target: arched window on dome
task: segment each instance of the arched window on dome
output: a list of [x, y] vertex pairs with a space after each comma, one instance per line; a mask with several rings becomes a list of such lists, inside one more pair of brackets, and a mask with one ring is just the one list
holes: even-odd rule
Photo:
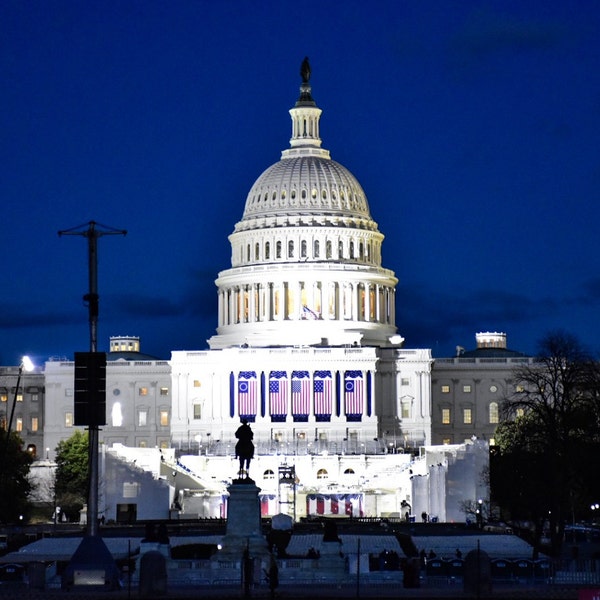
[[256, 243], [255, 246], [255, 261], [258, 261], [260, 258], [260, 247], [259, 243]]
[[312, 198], [315, 199], [317, 198], [317, 190], [316, 188], [312, 188], [311, 193]]
[[302, 199], [306, 199], [307, 195], [307, 193], [306, 189], [303, 189], [301, 192], [301, 197]]
[[296, 191], [297, 190], [293, 189], [291, 191], [291, 199], [295, 199], [296, 197]]
[[364, 257], [364, 245], [362, 241], [360, 241], [359, 244], [359, 258], [362, 260]]
[[293, 258], [294, 256], [294, 243], [293, 241], [289, 241], [288, 244], [288, 258]]
[[326, 257], [327, 259], [331, 259], [332, 257], [332, 242], [329, 240], [327, 240], [326, 243]]
[[343, 288], [343, 318], [349, 321], [352, 317], [352, 288], [349, 284], [345, 284]]
[[322, 199], [325, 200], [327, 199], [327, 193], [326, 189], [323, 189], [322, 192]]
[[275, 201], [276, 199], [276, 193], [275, 189], [272, 193], [272, 200]]
[[369, 286], [369, 318], [368, 320], [372, 321], [376, 321], [376, 291], [375, 286]]
[[358, 320], [367, 320], [366, 312], [365, 297], [365, 286], [361, 283], [358, 287]]
[[265, 244], [265, 259], [268, 260], [270, 259], [270, 242], [267, 241]]
[[277, 241], [276, 244], [276, 257], [277, 259], [281, 259], [282, 255], [282, 243], [281, 241]]
[[286, 191], [287, 190], [283, 189], [281, 191], [281, 199], [284, 200], [285, 200], [286, 196]]
[[306, 240], [302, 240], [301, 243], [301, 258], [307, 258], [307, 244]]
[[320, 245], [319, 240], [315, 240], [313, 246], [313, 254], [314, 258], [319, 258], [320, 252]]
[[355, 252], [354, 241], [351, 240], [349, 246], [349, 258], [351, 259], [355, 258]]
[[249, 243], [247, 246], [247, 256], [246, 261], [249, 262], [250, 262], [251, 258], [251, 247]]
[[334, 319], [338, 318], [337, 312], [338, 294], [337, 296], [338, 288], [335, 282], [330, 282], [328, 285], [328, 316], [330, 319]]
[[344, 249], [343, 242], [341, 239], [338, 243], [338, 258], [341, 259], [344, 257]]
[[366, 247], [366, 258], [367, 262], [371, 262], [371, 242], [367, 242]]

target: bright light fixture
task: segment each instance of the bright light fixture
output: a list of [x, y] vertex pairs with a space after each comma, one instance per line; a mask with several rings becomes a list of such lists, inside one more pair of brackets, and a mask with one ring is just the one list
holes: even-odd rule
[[26, 372], [30, 372], [34, 370], [35, 366], [29, 356], [23, 356], [22, 359], [22, 364], [21, 362], [22, 367]]

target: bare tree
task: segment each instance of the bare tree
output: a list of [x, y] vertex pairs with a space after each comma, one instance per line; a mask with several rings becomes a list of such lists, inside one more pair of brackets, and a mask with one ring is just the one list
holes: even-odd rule
[[[514, 373], [515, 392], [504, 400], [503, 409], [504, 423], [499, 427], [497, 437], [499, 453], [495, 458], [496, 474], [503, 473], [504, 479], [496, 477], [494, 493], [504, 500], [500, 504], [512, 503], [512, 508], [536, 523], [536, 541], [540, 539], [545, 527], [554, 553], [559, 551], [564, 537], [565, 524], [574, 519], [578, 508], [584, 505], [595, 476], [588, 468], [598, 451], [598, 431], [600, 376], [599, 365], [573, 335], [559, 331], [550, 333], [541, 340], [535, 362], [517, 368]], [[499, 489], [499, 485], [507, 485], [508, 489]], [[512, 500], [506, 497], [510, 492]]]

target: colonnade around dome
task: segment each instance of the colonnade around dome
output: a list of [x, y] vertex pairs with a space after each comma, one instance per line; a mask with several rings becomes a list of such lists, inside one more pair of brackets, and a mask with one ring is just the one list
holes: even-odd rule
[[[395, 322], [395, 287], [389, 285], [349, 281], [341, 283], [337, 281], [284, 281], [261, 283], [249, 283], [227, 287], [220, 285], [218, 296], [218, 322], [220, 327], [242, 323], [254, 323], [293, 320], [304, 320], [359, 321], [393, 326]], [[241, 338], [240, 345], [245, 342]]]

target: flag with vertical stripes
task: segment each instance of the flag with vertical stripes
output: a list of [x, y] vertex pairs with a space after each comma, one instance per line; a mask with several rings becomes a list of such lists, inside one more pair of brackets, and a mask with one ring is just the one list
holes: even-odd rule
[[346, 371], [344, 375], [344, 392], [345, 414], [348, 415], [362, 415], [363, 411], [364, 398], [363, 389], [363, 376], [361, 371]]
[[257, 412], [257, 379], [255, 371], [243, 371], [239, 373], [238, 380], [238, 412], [240, 417], [245, 417], [254, 422]]
[[287, 415], [288, 398], [287, 371], [271, 371], [269, 375], [269, 408], [271, 416], [283, 416]]
[[305, 416], [310, 414], [310, 376], [308, 371], [293, 371], [292, 374], [291, 390], [292, 400], [292, 414], [294, 415]]
[[314, 393], [315, 415], [325, 416], [330, 416], [332, 412], [332, 376], [331, 371], [315, 371], [314, 376], [314, 385], [313, 383]]

